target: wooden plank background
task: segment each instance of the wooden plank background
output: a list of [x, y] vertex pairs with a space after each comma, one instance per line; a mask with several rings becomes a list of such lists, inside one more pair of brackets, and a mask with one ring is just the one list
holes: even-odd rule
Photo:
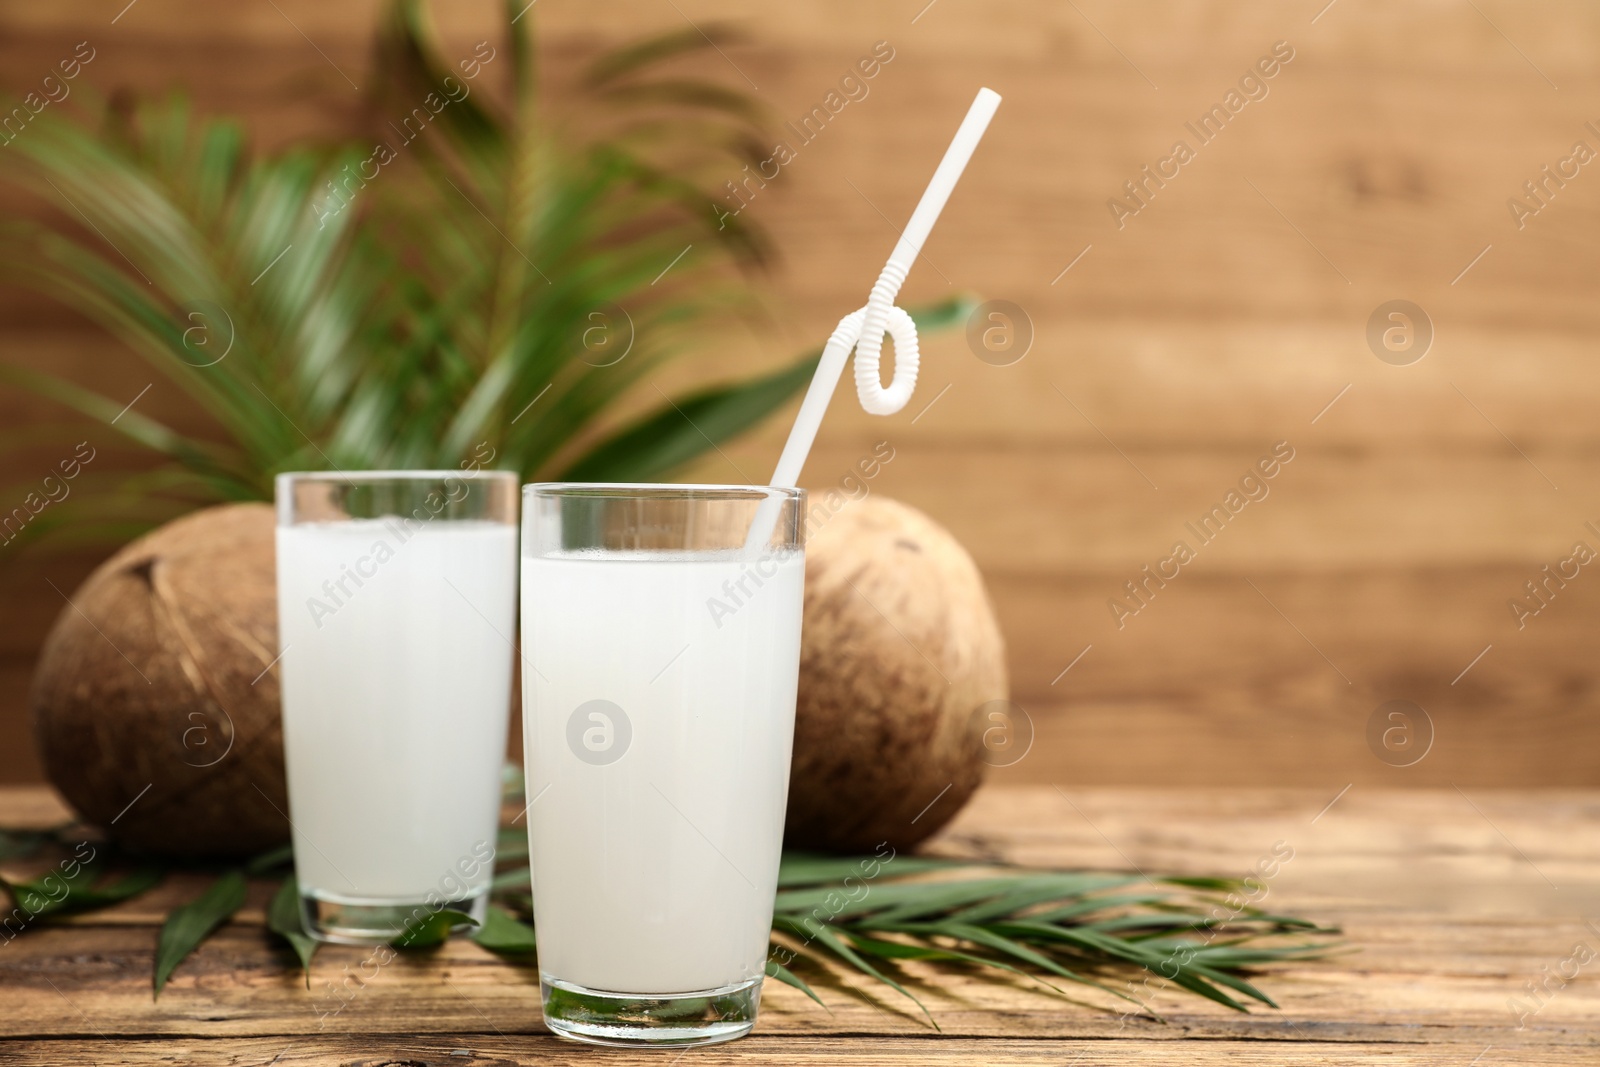
[[[824, 338], [837, 316], [858, 305], [974, 89], [986, 83], [1007, 97], [992, 131], [906, 287], [907, 303], [967, 289], [1020, 305], [1035, 330], [1031, 351], [1010, 367], [981, 362], [956, 332], [925, 341], [924, 380], [906, 413], [873, 420], [841, 391], [804, 479], [826, 488], [883, 438], [897, 453], [871, 488], [922, 508], [965, 541], [988, 578], [1009, 645], [1014, 694], [1037, 735], [1028, 756], [995, 776], [1009, 782], [1576, 785], [1600, 783], [1600, 667], [1589, 649], [1600, 581], [1585, 571], [1520, 631], [1506, 601], [1598, 524], [1600, 366], [1592, 357], [1600, 179], [1584, 168], [1519, 230], [1505, 202], [1581, 139], [1600, 150], [1600, 9], [1572, 0], [1538, 5], [1344, 0], [1252, 5], [948, 0], [760, 7], [705, 0], [641, 0], [598, 5], [546, 0], [531, 10], [554, 78], [605, 46], [644, 31], [731, 20], [748, 34], [722, 72], [787, 118], [806, 113], [876, 41], [890, 41], [896, 58], [747, 209], [773, 232], [785, 258], [770, 287], [771, 325], [708, 341], [705, 357], [672, 370], [675, 383], [776, 362]], [[186, 0], [63, 1], [0, 9], [0, 85], [22, 92], [85, 38], [98, 52], [81, 79], [101, 91], [190, 87], [206, 110], [246, 115], [261, 144], [339, 132], [351, 123], [365, 66], [377, 1], [214, 5]], [[38, 773], [27, 742], [24, 689], [41, 636], [71, 588], [93, 561], [79, 556], [8, 566], [0, 556], [0, 776], [23, 781]], [[0, 293], [0, 358], [66, 371], [131, 399], [151, 377], [111, 340], [21, 293]], [[1279, 440], [1296, 450], [1270, 490], [1121, 630], [1106, 605]], [[1105, 204], [1178, 138], [1280, 40], [1295, 58], [1121, 230]], [[1367, 718], [1391, 698], [1420, 704], [1434, 724], [1434, 749], [1415, 767], [1390, 768], [1367, 749]], [[1404, 368], [1378, 361], [1364, 339], [1373, 309], [1397, 297], [1419, 303], [1437, 330], [1427, 357]], [[694, 472], [707, 480], [764, 479], [785, 431], [776, 421]], [[473, 1], [437, 11], [448, 40], [464, 47], [495, 32], [496, 7]], [[195, 429], [206, 419], [158, 383], [140, 409]], [[50, 417], [46, 404], [0, 390], [0, 429]], [[29, 477], [28, 458], [0, 470], [0, 484]]]

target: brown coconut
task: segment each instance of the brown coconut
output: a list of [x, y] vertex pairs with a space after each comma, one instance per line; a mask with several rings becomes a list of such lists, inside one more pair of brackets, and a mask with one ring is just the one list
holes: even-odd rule
[[871, 852], [883, 841], [900, 850], [918, 843], [950, 820], [979, 785], [985, 766], [980, 707], [1008, 696], [1003, 641], [979, 573], [970, 556], [950, 534], [918, 510], [882, 497], [869, 497], [815, 523], [807, 547], [804, 624], [786, 838], [792, 848]]
[[40, 751], [48, 777], [84, 819], [107, 829], [117, 841], [135, 849], [176, 856], [230, 856], [256, 853], [288, 840], [277, 670], [269, 668], [278, 656], [272, 507], [263, 503], [213, 507], [175, 521], [129, 544], [96, 570], [73, 596], [46, 640], [34, 680], [31, 699]]

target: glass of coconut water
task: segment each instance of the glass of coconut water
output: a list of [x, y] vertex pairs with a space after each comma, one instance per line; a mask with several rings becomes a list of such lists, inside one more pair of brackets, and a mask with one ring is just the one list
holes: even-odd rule
[[353, 943], [383, 942], [445, 907], [482, 919], [491, 880], [498, 819], [500, 769], [506, 748], [515, 623], [517, 477], [508, 471], [400, 471], [282, 474], [276, 479], [276, 538], [283, 732], [294, 856], [305, 929], [317, 939]]
[[804, 571], [802, 489], [739, 486], [537, 484], [524, 487], [522, 562], [523, 687], [529, 835], [544, 1014], [548, 1026], [562, 1036], [600, 1044], [683, 1045], [729, 1040], [746, 1034], [754, 1024], [766, 961], [784, 824], [799, 662]]

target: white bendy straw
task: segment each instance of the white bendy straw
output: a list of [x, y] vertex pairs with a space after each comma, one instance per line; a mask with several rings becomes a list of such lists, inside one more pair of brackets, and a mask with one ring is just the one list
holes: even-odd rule
[[[919, 360], [917, 333], [909, 315], [893, 303], [905, 278], [996, 111], [1002, 97], [983, 87], [975, 98], [873, 288], [866, 306], [843, 318], [827, 343], [770, 483], [774, 486], [795, 486], [851, 350], [855, 349], [855, 377], [858, 396], [864, 409], [874, 415], [891, 415], [901, 410], [909, 400], [917, 379]], [[885, 389], [878, 374], [884, 329], [888, 330], [895, 342], [895, 368], [891, 384]]]
[[[872, 290], [866, 305], [843, 318], [827, 343], [769, 485], [776, 487], [795, 486], [851, 351], [855, 349], [855, 377], [858, 399], [869, 414], [890, 415], [902, 410], [912, 395], [919, 369], [918, 336], [911, 316], [893, 303], [898, 291], [1001, 102], [1001, 96], [989, 88], [981, 88], [945, 153]], [[751, 526], [747, 549], [759, 550], [769, 540], [777, 519], [774, 499], [766, 501]], [[879, 370], [883, 335], [886, 329], [895, 341], [895, 369], [889, 387], [882, 386]]]

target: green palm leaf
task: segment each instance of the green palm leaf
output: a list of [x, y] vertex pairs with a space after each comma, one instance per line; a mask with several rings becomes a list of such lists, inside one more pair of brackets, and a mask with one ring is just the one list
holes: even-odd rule
[[[780, 409], [809, 379], [811, 358], [667, 397], [650, 380], [665, 364], [701, 347], [708, 328], [756, 309], [749, 275], [770, 258], [766, 238], [743, 218], [718, 218], [712, 189], [762, 151], [765, 111], [740, 90], [701, 76], [697, 60], [733, 39], [723, 28], [651, 37], [602, 56], [577, 78], [572, 99], [594, 121], [564, 123], [536, 90], [531, 13], [507, 4], [505, 37], [456, 54], [442, 49], [419, 0], [391, 0], [380, 21], [370, 95], [372, 126], [344, 143], [259, 153], [234, 120], [197, 116], [181, 96], [95, 110], [78, 120], [62, 108], [43, 113], [0, 159], [0, 179], [49, 205], [54, 222], [0, 221], [0, 276], [73, 308], [117, 337], [165, 387], [181, 390], [212, 422], [205, 431], [181, 432], [87, 383], [0, 366], [0, 382], [36, 392], [85, 418], [113, 427], [122, 446], [150, 454], [160, 478], [101, 475], [78, 484], [73, 504], [34, 526], [31, 537], [126, 536], [206, 502], [270, 497], [273, 474], [286, 469], [448, 467], [482, 455], [529, 478], [663, 479]], [[599, 314], [631, 323], [626, 359], [607, 363], [584, 347]], [[610, 412], [643, 395], [650, 411], [621, 424]], [[101, 502], [103, 520], [78, 528], [62, 520]], [[509, 106], [499, 105], [493, 83], [510, 83]]]

